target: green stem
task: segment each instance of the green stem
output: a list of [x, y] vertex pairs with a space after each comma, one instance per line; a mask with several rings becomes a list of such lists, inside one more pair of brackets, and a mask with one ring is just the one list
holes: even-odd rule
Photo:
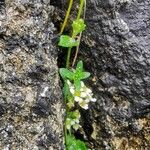
[[77, 20], [80, 19], [83, 9], [84, 4], [84, 0], [80, 0], [80, 5], [79, 10], [77, 16]]
[[65, 144], [67, 149], [67, 144], [66, 146], [67, 142], [67, 134], [68, 136], [67, 130], [69, 133], [70, 136], [71, 134], [71, 129], [69, 130], [68, 131], [66, 125], [66, 121], [69, 111], [69, 110], [66, 105], [66, 110], [65, 123], [64, 128], [65, 140]]
[[[77, 57], [79, 50], [79, 48], [80, 44], [76, 47], [75, 55], [72, 63], [72, 69], [74, 67]], [[79, 43], [80, 43], [82, 34], [82, 32], [81, 32], [78, 39]]]
[[[68, 113], [67, 101], [67, 97], [65, 92], [64, 97], [65, 103], [66, 107], [65, 105], [66, 109], [66, 114], [64, 120], [64, 132], [65, 144], [67, 148], [66, 142], [67, 144], [67, 132], [66, 121]], [[65, 80], [64, 78], [64, 86], [66, 86], [67, 82], [66, 78]]]
[[[80, 19], [83, 9], [85, 1], [86, 0], [80, 0], [80, 5], [79, 10], [77, 16], [77, 20]], [[71, 47], [69, 48], [68, 49], [67, 57], [66, 64], [66, 68], [69, 68], [70, 64], [70, 59], [72, 47]], [[71, 36], [74, 38], [74, 35]], [[79, 47], [79, 46], [78, 45], [78, 47]], [[76, 51], [76, 53], [77, 53], [77, 52]]]
[[[80, 3], [80, 7], [77, 18], [78, 20], [81, 16], [81, 13], [83, 9], [83, 5], [84, 7], [84, 13], [83, 17], [85, 20], [86, 8], [86, 0], [80, 0], [83, 2]], [[73, 60], [72, 67], [74, 67], [77, 57], [79, 50], [79, 48], [80, 44], [76, 47], [76, 50], [75, 55]], [[82, 34], [82, 31], [79, 36], [79, 43], [80, 43]]]
[[66, 68], [69, 68], [70, 64], [70, 59], [72, 47], [69, 47], [68, 50], [66, 63]]
[[60, 34], [62, 34], [67, 23], [70, 13], [73, 3], [73, 0], [70, 0], [68, 10], [67, 10], [65, 18], [62, 26], [60, 32]]
[[[66, 16], [61, 29], [60, 34], [62, 34], [67, 23], [69, 15], [70, 15], [71, 7], [72, 9], [73, 0], [70, 0], [68, 9], [66, 15]], [[77, 20], [81, 18], [79, 17], [81, 17], [84, 5], [85, 4], [86, 6], [86, 0], [80, 0], [80, 5], [79, 10], [77, 16]], [[72, 47], [69, 47], [68, 49], [66, 61], [66, 68], [69, 68], [70, 64], [70, 59]], [[67, 144], [67, 135], [68, 133], [67, 134], [66, 119], [69, 111], [66, 105], [66, 114], [64, 127], [65, 141], [65, 145], [66, 143]], [[67, 97], [65, 97], [65, 102], [67, 101]], [[70, 136], [71, 135], [71, 131], [69, 131]], [[77, 50], [76, 54], [77, 56], [78, 51], [78, 50]], [[81, 36], [82, 32], [80, 35], [80, 38], [81, 40]], [[72, 33], [72, 37], [74, 38], [74, 36]], [[77, 49], [79, 49], [79, 45], [78, 47]], [[66, 149], [67, 147], [68, 146], [66, 145]], [[76, 58], [75, 59], [76, 61]]]

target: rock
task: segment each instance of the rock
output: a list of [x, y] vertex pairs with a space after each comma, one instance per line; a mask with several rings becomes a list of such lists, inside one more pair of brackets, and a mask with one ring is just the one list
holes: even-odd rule
[[64, 111], [62, 105], [62, 94], [59, 84], [59, 80], [57, 62], [57, 51], [55, 46], [52, 42], [52, 37], [53, 39], [55, 29], [51, 19], [54, 9], [54, 7], [50, 5], [50, 0], [46, 0], [42, 1], [38, 0], [7, 0], [1, 1], [0, 12], [0, 149], [3, 150], [28, 150], [59, 150], [64, 149], [63, 142], [63, 121]]
[[81, 50], [79, 55], [86, 65], [86, 70], [90, 71], [93, 75], [94, 81], [89, 82], [89, 86], [92, 86], [95, 93], [95, 97], [98, 99], [96, 104], [92, 104], [91, 109], [87, 112], [82, 112], [83, 120], [83, 127], [88, 141], [91, 148], [96, 150], [103, 149], [111, 149], [122, 150], [129, 149], [148, 150], [150, 146], [150, 141], [149, 136], [150, 132], [149, 128], [150, 124], [150, 30], [149, 26], [150, 22], [149, 15], [150, 1], [148, 0], [143, 1], [139, 0], [135, 1], [127, 0], [115, 0], [111, 1], [107, 0], [92, 0], [87, 2], [87, 13], [86, 15], [87, 29], [82, 38]]

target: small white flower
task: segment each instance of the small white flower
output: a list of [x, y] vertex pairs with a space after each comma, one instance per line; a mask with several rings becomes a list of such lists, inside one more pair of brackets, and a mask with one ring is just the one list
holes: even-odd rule
[[71, 126], [69, 124], [67, 125], [66, 126], [66, 127], [69, 131], [71, 128]]
[[77, 130], [81, 127], [79, 124], [74, 124], [73, 127], [76, 131]]
[[80, 92], [84, 92], [85, 90], [85, 89], [81, 87], [80, 90]]
[[71, 120], [70, 124], [73, 125], [75, 124], [75, 121], [73, 120]]
[[83, 109], [87, 110], [88, 108], [88, 104], [86, 104], [80, 107], [84, 108]]
[[69, 122], [72, 120], [69, 118], [67, 118], [66, 121]]
[[67, 79], [67, 83], [70, 87], [71, 86], [71, 82], [68, 80]]
[[86, 103], [89, 103], [90, 101], [89, 97], [88, 99], [87, 97], [85, 100]]
[[79, 119], [75, 119], [75, 122], [78, 123], [79, 123]]
[[68, 118], [66, 120], [66, 128], [69, 130], [71, 127], [71, 120], [72, 119]]
[[81, 92], [80, 95], [83, 99], [84, 98], [87, 96], [86, 92]]
[[83, 88], [85, 86], [83, 81], [81, 81], [81, 87]]
[[[79, 105], [84, 109], [88, 109], [88, 104], [91, 100], [91, 102], [96, 102], [96, 98], [93, 98], [93, 94], [91, 89], [86, 87], [83, 81], [81, 81], [81, 86], [80, 91], [77, 92], [74, 85], [68, 80], [67, 79], [67, 83], [69, 87], [70, 91], [70, 92], [74, 98], [75, 101], [78, 102]], [[70, 125], [74, 125], [74, 124], [79, 122], [79, 118], [77, 118], [74, 120], [70, 120]], [[70, 105], [71, 107], [74, 105]], [[78, 119], [78, 121], [76, 120]]]
[[82, 108], [87, 110], [88, 108], [88, 103], [87, 103], [84, 101], [80, 102], [79, 103], [79, 104]]
[[96, 102], [97, 99], [96, 98], [92, 98], [91, 100], [92, 102]]
[[83, 99], [77, 96], [75, 96], [74, 99], [76, 102], [82, 102], [83, 100]]
[[86, 87], [86, 91], [85, 91], [87, 95], [89, 94], [93, 94], [92, 93], [91, 89], [87, 88]]
[[70, 87], [70, 91], [73, 95], [75, 92], [75, 90], [73, 86]]

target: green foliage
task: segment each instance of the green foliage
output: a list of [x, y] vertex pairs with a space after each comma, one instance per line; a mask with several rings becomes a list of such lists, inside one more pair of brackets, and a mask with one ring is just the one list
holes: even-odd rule
[[77, 110], [73, 111], [69, 111], [67, 115], [66, 122], [66, 126], [68, 130], [72, 130], [70, 129], [72, 128], [76, 130], [80, 129], [78, 128], [81, 127], [79, 123], [80, 121], [80, 112]]
[[61, 35], [60, 38], [58, 45], [64, 47], [72, 47], [80, 45], [78, 44], [80, 43], [73, 38], [67, 35]]
[[69, 135], [67, 136], [67, 140], [66, 147], [67, 145], [67, 150], [87, 150], [86, 146], [84, 142], [80, 140], [76, 140], [74, 136]]
[[71, 71], [65, 68], [61, 68], [60, 67], [59, 72], [62, 78], [65, 78], [63, 79], [67, 78], [71, 80], [73, 80], [74, 73]]
[[77, 110], [75, 111], [73, 111], [69, 112], [68, 117], [74, 119], [78, 118], [80, 115], [79, 111]]
[[[74, 100], [71, 93], [70, 92], [70, 86], [74, 85], [75, 87], [76, 92], [79, 91], [80, 91], [81, 85], [81, 80], [88, 78], [90, 75], [90, 73], [89, 72], [85, 72], [83, 68], [83, 62], [81, 61], [80, 60], [77, 64], [76, 69], [74, 70], [69, 69], [65, 68], [61, 68], [60, 67], [59, 72], [64, 81], [64, 86], [63, 90], [66, 101], [67, 106], [68, 108], [67, 115], [67, 119], [65, 121], [66, 127], [69, 132], [71, 132], [71, 129], [78, 130], [79, 127], [82, 127], [79, 124], [80, 114], [78, 110], [72, 111], [71, 110], [74, 106], [75, 101]], [[67, 134], [66, 134], [66, 149], [69, 150], [87, 150], [86, 146], [84, 142], [80, 140], [77, 140], [73, 135]], [[69, 83], [67, 81], [68, 79]]]
[[86, 25], [85, 24], [83, 19], [80, 19], [73, 21], [72, 25], [73, 31], [73, 35], [75, 36], [85, 30]]
[[81, 61], [80, 60], [77, 64], [76, 70], [84, 71], [83, 70], [83, 62]]
[[75, 86], [77, 91], [80, 90], [81, 84], [80, 86], [80, 81], [89, 77], [90, 75], [90, 73], [88, 72], [84, 72], [83, 69], [83, 62], [81, 61], [80, 60], [77, 64], [77, 66], [75, 70], [73, 71], [70, 70], [65, 68], [60, 68], [59, 72], [60, 72], [61, 77], [64, 79], [68, 79], [72, 81], [74, 81]]
[[[83, 19], [81, 19], [81, 16], [84, 9], [85, 4], [86, 4], [85, 0], [80, 0], [79, 10], [78, 11], [77, 15], [77, 19], [73, 21], [72, 26], [72, 34], [71, 36], [67, 35], [61, 35], [59, 41], [58, 45], [62, 47], [68, 48], [68, 50], [66, 62], [66, 68], [61, 68], [60, 67], [59, 72], [64, 81], [64, 85], [63, 90], [66, 106], [66, 114], [65, 121], [64, 125], [65, 125], [64, 129], [65, 137], [66, 150], [87, 150], [86, 146], [84, 142], [76, 139], [71, 133], [71, 129], [78, 130], [79, 126], [80, 128], [81, 126], [79, 123], [80, 115], [79, 110], [75, 110], [75, 98], [73, 94], [74, 94], [75, 91], [75, 94], [80, 95], [81, 81], [82, 80], [87, 78], [91, 75], [90, 74], [89, 72], [85, 72], [83, 68], [83, 62], [79, 61], [75, 70], [71, 69], [69, 69], [70, 60], [71, 52], [72, 47], [79, 47], [81, 36], [82, 31], [84, 31], [86, 26]], [[73, 2], [73, 0], [70, 0], [68, 9], [66, 15], [66, 16], [61, 29], [60, 34], [62, 34], [66, 25], [68, 18], [69, 17]], [[76, 51], [77, 53], [77, 48]]]
[[80, 60], [77, 64], [76, 71], [75, 69], [74, 76], [74, 83], [77, 90], [79, 91], [81, 86], [80, 84], [81, 82], [80, 81], [89, 77], [90, 75], [90, 73], [88, 72], [84, 72], [83, 69], [83, 62], [81, 61]]
[[84, 24], [84, 20], [83, 19], [79, 19], [74, 21], [73, 21], [72, 25], [73, 31], [73, 36], [71, 37], [67, 35], [61, 35], [60, 38], [58, 45], [64, 47], [68, 47], [66, 48], [71, 47], [78, 46], [79, 45], [79, 41], [75, 40], [76, 39], [72, 37], [74, 37], [78, 34], [82, 32], [84, 30], [85, 30], [86, 25]]
[[64, 84], [63, 91], [65, 98], [66, 99], [69, 94], [70, 93], [68, 84], [65, 82]]

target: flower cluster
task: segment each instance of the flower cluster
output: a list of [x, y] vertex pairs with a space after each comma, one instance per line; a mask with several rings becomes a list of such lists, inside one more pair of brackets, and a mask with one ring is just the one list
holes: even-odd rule
[[96, 102], [96, 100], [97, 99], [93, 98], [93, 94], [91, 90], [92, 89], [87, 88], [84, 83], [85, 82], [81, 81], [81, 86], [80, 91], [76, 91], [75, 86], [68, 80], [67, 79], [67, 83], [69, 87], [70, 92], [72, 95], [74, 99], [74, 101], [75, 101], [84, 109], [88, 109], [88, 104], [91, 100], [91, 102]]
[[72, 129], [79, 130], [77, 129], [82, 126], [79, 125], [80, 116], [81, 117], [79, 112], [77, 109], [76, 111], [70, 112], [69, 116], [66, 118], [66, 127], [69, 131], [71, 128], [72, 127], [74, 128]]

